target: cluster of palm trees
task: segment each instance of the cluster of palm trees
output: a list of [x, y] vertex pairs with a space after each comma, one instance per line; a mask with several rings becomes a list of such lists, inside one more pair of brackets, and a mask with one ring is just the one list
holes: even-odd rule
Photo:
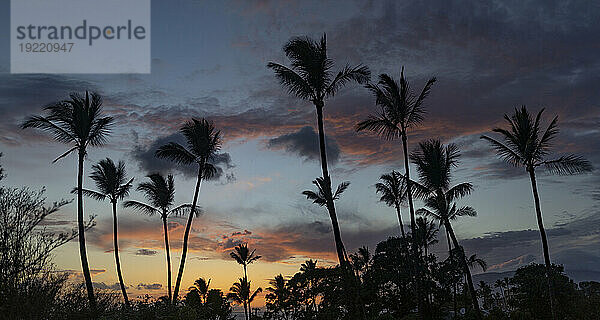
[[[408, 153], [408, 132], [424, 120], [425, 109], [424, 102], [437, 78], [430, 78], [418, 95], [412, 90], [402, 68], [399, 82], [387, 74], [381, 74], [377, 83], [370, 83], [370, 70], [365, 66], [345, 67], [336, 74], [332, 73], [333, 61], [327, 55], [326, 35], [319, 42], [307, 37], [295, 37], [282, 48], [291, 63], [290, 67], [272, 62], [268, 64], [287, 91], [301, 99], [311, 101], [316, 109], [322, 172], [322, 176], [313, 181], [318, 191], [304, 191], [304, 195], [318, 205], [327, 207], [331, 220], [339, 263], [343, 266], [349, 262], [344, 248], [334, 203], [350, 184], [343, 181], [333, 193], [327, 162], [323, 116], [324, 102], [350, 81], [362, 84], [375, 96], [376, 111], [355, 126], [357, 132], [369, 130], [386, 140], [401, 139], [404, 158], [404, 175], [394, 171], [381, 177], [381, 182], [376, 184], [377, 192], [381, 194], [381, 201], [396, 209], [401, 233], [405, 236], [400, 209], [402, 202], [408, 200], [412, 237], [418, 238], [416, 213], [431, 218], [444, 227], [460, 257], [477, 318], [481, 314], [471, 277], [468, 260], [454, 232], [451, 222], [461, 216], [476, 216], [476, 210], [468, 206], [458, 207], [455, 201], [473, 192], [472, 183], [466, 182], [451, 186], [451, 170], [458, 165], [459, 151], [455, 144], [443, 145], [440, 140], [432, 139], [420, 143], [416, 151]], [[550, 271], [551, 267], [547, 239], [543, 224], [535, 173], [536, 167], [545, 167], [549, 173], [564, 174], [573, 174], [592, 171], [592, 165], [580, 156], [570, 155], [549, 159], [552, 144], [558, 133], [556, 116], [544, 131], [541, 126], [542, 109], [534, 119], [524, 106], [511, 116], [504, 115], [509, 127], [492, 129], [503, 137], [503, 142], [487, 136], [480, 137], [491, 143], [499, 157], [513, 165], [524, 167], [530, 175], [538, 224], [541, 236], [550, 296], [550, 305], [552, 309]], [[416, 167], [419, 177], [418, 181], [411, 180], [409, 158]], [[425, 207], [415, 211], [413, 197], [422, 199]], [[414, 253], [418, 251], [418, 241], [411, 241]]]
[[[116, 165], [113, 160], [107, 158], [92, 166], [91, 179], [95, 182], [97, 190], [83, 189], [84, 163], [88, 146], [100, 146], [105, 143], [114, 122], [114, 118], [102, 116], [102, 99], [98, 94], [85, 92], [85, 96], [71, 93], [70, 99], [57, 102], [46, 106], [46, 116], [31, 116], [22, 124], [22, 128], [37, 128], [52, 134], [55, 140], [72, 146], [69, 150], [57, 158], [53, 162], [65, 157], [76, 150], [79, 156], [77, 182], [77, 187], [72, 191], [78, 195], [78, 232], [81, 262], [90, 308], [95, 311], [96, 303], [86, 250], [83, 196], [85, 195], [100, 201], [107, 199], [111, 202], [113, 214], [113, 236], [116, 268], [125, 305], [130, 306], [122, 274], [119, 257], [117, 213], [117, 202], [128, 196], [132, 187], [133, 178], [127, 180], [124, 162], [120, 161]], [[197, 205], [200, 188], [202, 181], [212, 177], [218, 171], [214, 164], [215, 157], [221, 146], [222, 141], [221, 134], [210, 120], [202, 119], [192, 119], [184, 124], [179, 130], [186, 140], [186, 147], [174, 141], [162, 146], [155, 153], [157, 157], [171, 160], [180, 165], [196, 165], [198, 169], [197, 180], [192, 203], [174, 207], [175, 187], [173, 175], [165, 176], [159, 172], [147, 175], [149, 181], [141, 183], [136, 187], [145, 197], [148, 203], [134, 200], [129, 200], [124, 203], [124, 207], [130, 207], [149, 215], [159, 214], [162, 220], [166, 255], [168, 298], [169, 303], [177, 301], [185, 264], [189, 235], [194, 217], [201, 213]], [[171, 266], [168, 223], [169, 215], [189, 214], [184, 234], [182, 253], [174, 291], [172, 293]]]
[[[324, 127], [325, 102], [351, 81], [365, 86], [375, 97], [375, 111], [364, 120], [356, 124], [356, 132], [371, 131], [387, 141], [402, 140], [404, 174], [395, 170], [381, 176], [376, 188], [382, 202], [395, 209], [402, 238], [411, 237], [412, 250], [416, 257], [422, 249], [426, 256], [428, 248], [435, 240], [435, 223], [443, 227], [454, 248], [449, 248], [450, 254], [456, 252], [468, 284], [475, 313], [480, 317], [480, 310], [473, 285], [469, 266], [478, 261], [475, 256], [467, 257], [452, 227], [452, 222], [459, 217], [477, 215], [476, 210], [469, 206], [458, 206], [457, 201], [473, 192], [473, 185], [467, 181], [452, 185], [452, 171], [458, 164], [460, 153], [457, 146], [452, 143], [445, 145], [438, 139], [431, 139], [420, 142], [415, 150], [409, 154], [409, 133], [424, 120], [426, 99], [437, 78], [430, 78], [418, 94], [413, 91], [402, 69], [399, 82], [387, 74], [379, 75], [377, 83], [370, 82], [370, 70], [364, 65], [351, 66], [347, 65], [337, 72], [333, 71], [334, 62], [327, 54], [327, 44], [325, 35], [318, 41], [305, 37], [292, 38], [283, 48], [291, 66], [273, 62], [267, 65], [290, 94], [310, 102], [315, 106], [319, 141], [321, 176], [314, 179], [315, 191], [307, 190], [302, 193], [314, 203], [326, 208], [331, 220], [337, 256], [340, 266], [349, 274], [349, 288], [360, 289], [343, 243], [335, 203], [349, 186], [350, 182], [343, 182], [334, 189], [328, 167]], [[117, 234], [117, 202], [127, 197], [132, 187], [133, 179], [127, 179], [123, 162], [116, 164], [110, 159], [106, 159], [93, 166], [91, 177], [96, 184], [97, 191], [83, 189], [84, 163], [88, 146], [102, 146], [105, 142], [114, 122], [114, 118], [102, 115], [100, 95], [87, 93], [83, 96], [73, 93], [69, 99], [46, 106], [46, 116], [32, 116], [22, 124], [22, 128], [36, 128], [49, 132], [55, 140], [72, 146], [54, 162], [76, 151], [78, 155], [77, 193], [79, 242], [81, 263], [90, 305], [95, 309], [95, 300], [86, 252], [83, 195], [99, 200], [107, 199], [112, 203], [115, 255], [116, 267], [125, 303], [129, 304], [120, 268]], [[167, 264], [168, 302], [177, 302], [184, 270], [193, 218], [199, 214], [198, 198], [202, 182], [217, 173], [214, 161], [222, 142], [221, 134], [210, 120], [193, 118], [181, 127], [180, 132], [186, 139], [185, 147], [173, 141], [161, 147], [154, 153], [157, 157], [170, 160], [181, 166], [197, 166], [197, 177], [192, 202], [174, 207], [174, 176], [155, 173], [146, 176], [149, 180], [138, 185], [137, 190], [143, 193], [148, 203], [132, 200], [127, 201], [123, 204], [150, 215], [159, 214], [162, 220]], [[543, 166], [549, 173], [574, 174], [592, 170], [591, 164], [580, 156], [570, 155], [550, 158], [554, 140], [558, 133], [556, 116], [544, 131], [541, 124], [543, 109], [534, 118], [523, 105], [511, 116], [505, 115], [508, 127], [493, 129], [502, 139], [481, 136], [492, 145], [499, 157], [516, 166], [524, 167], [531, 179], [537, 219], [542, 241], [545, 264], [548, 275], [551, 266], [536, 180], [536, 169]], [[230, 255], [244, 267], [244, 275], [231, 289], [230, 298], [243, 305], [248, 320], [250, 304], [261, 288], [251, 292], [246, 266], [260, 258], [244, 244], [237, 247]], [[181, 259], [173, 293], [171, 291], [171, 265], [168, 234], [168, 217], [181, 214], [188, 214], [183, 240]], [[405, 231], [400, 208], [407, 202], [410, 216], [410, 232]], [[417, 170], [418, 179], [411, 179], [410, 161]], [[423, 200], [424, 208], [415, 209], [415, 199]], [[551, 280], [548, 276], [548, 291], [552, 292]], [[417, 286], [415, 294], [421, 294]]]

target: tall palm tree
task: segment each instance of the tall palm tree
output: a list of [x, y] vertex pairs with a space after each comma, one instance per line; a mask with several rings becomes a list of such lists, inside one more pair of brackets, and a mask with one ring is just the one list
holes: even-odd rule
[[211, 178], [216, 172], [216, 168], [209, 162], [214, 161], [216, 154], [220, 149], [222, 141], [220, 131], [215, 128], [214, 123], [206, 119], [194, 119], [187, 121], [180, 129], [181, 134], [186, 138], [187, 148], [175, 142], [171, 142], [160, 147], [155, 153], [157, 157], [169, 159], [182, 165], [190, 165], [195, 164], [198, 168], [197, 179], [193, 198], [192, 207], [185, 229], [181, 260], [173, 295], [173, 301], [176, 302], [184, 270], [188, 246], [188, 240], [194, 216], [197, 212], [195, 211], [202, 180]]
[[512, 117], [505, 114], [504, 118], [508, 124], [508, 128], [495, 128], [491, 131], [500, 134], [503, 142], [487, 136], [480, 136], [491, 144], [500, 158], [516, 167], [523, 167], [529, 175], [531, 182], [538, 226], [540, 231], [548, 284], [551, 310], [554, 318], [552, 285], [550, 279], [551, 265], [547, 238], [542, 218], [542, 214], [535, 173], [536, 168], [543, 166], [549, 174], [570, 175], [592, 171], [592, 164], [580, 156], [571, 154], [549, 159], [554, 141], [559, 132], [558, 125], [558, 116], [555, 116], [546, 129], [542, 133], [541, 120], [544, 109], [542, 108], [534, 119], [525, 106], [522, 106], [520, 110], [516, 108]]
[[253, 263], [263, 257], [255, 254], [256, 249], [251, 251], [248, 247], [247, 243], [242, 243], [235, 247], [234, 251], [230, 252], [230, 256], [239, 264], [243, 266], [244, 273], [244, 277], [248, 278], [247, 277], [247, 266]]
[[132, 185], [133, 177], [128, 182], [126, 176], [125, 163], [120, 160], [117, 166], [109, 157], [100, 161], [96, 164], [92, 166], [92, 172], [89, 177], [95, 182], [98, 191], [83, 189], [83, 194], [99, 201], [109, 200], [112, 205], [113, 219], [113, 238], [116, 268], [120, 285], [124, 300], [126, 306], [130, 306], [122, 274], [119, 256], [117, 220], [117, 202], [128, 196]]
[[133, 200], [126, 201], [123, 206], [133, 208], [150, 216], [159, 214], [163, 223], [163, 227], [167, 266], [168, 298], [169, 303], [172, 302], [171, 268], [170, 251], [168, 235], [168, 228], [167, 219], [170, 214], [181, 214], [184, 209], [191, 210], [192, 206], [188, 204], [184, 204], [172, 209], [175, 194], [174, 179], [171, 174], [166, 178], [162, 175], [158, 173], [154, 173], [147, 176], [150, 180], [149, 182], [144, 182], [138, 185], [137, 190], [142, 192], [150, 204], [148, 204]]
[[250, 305], [254, 300], [257, 295], [262, 292], [262, 288], [257, 288], [253, 293], [251, 290], [251, 284], [249, 280], [245, 277], [243, 278], [239, 278], [239, 281], [233, 284], [233, 285], [230, 289], [230, 293], [226, 296], [235, 303], [239, 305], [243, 305], [245, 314], [245, 319], [248, 320], [250, 319], [250, 314], [249, 312], [251, 309]]
[[[366, 66], [358, 65], [351, 68], [348, 64], [334, 76], [332, 70], [334, 62], [327, 54], [326, 34], [324, 34], [319, 42], [307, 37], [294, 37], [282, 47], [291, 63], [291, 67], [269, 61], [267, 67], [273, 70], [276, 76], [289, 93], [301, 99], [312, 102], [316, 109], [323, 183], [328, 185], [324, 188], [331, 188], [331, 180], [328, 169], [323, 120], [323, 110], [326, 100], [332, 97], [349, 82], [366, 83], [370, 78], [370, 72]], [[326, 199], [326, 206], [332, 222], [337, 252], [340, 265], [345, 265], [344, 249], [333, 199]]]
[[272, 301], [272, 302], [276, 307], [275, 312], [282, 314], [282, 319], [290, 319], [289, 310], [288, 298], [290, 295], [290, 290], [284, 277], [281, 273], [269, 281], [270, 287], [266, 288], [267, 294], [265, 298]]
[[459, 151], [456, 145], [452, 144], [443, 147], [440, 141], [432, 139], [419, 143], [419, 148], [411, 154], [411, 160], [416, 166], [419, 176], [419, 182], [412, 181], [415, 187], [414, 193], [423, 198], [426, 208], [418, 209], [417, 213], [437, 220], [439, 224], [444, 225], [450, 236], [454, 245], [458, 250], [460, 262], [467, 279], [473, 307], [477, 317], [481, 319], [481, 313], [464, 250], [459, 244], [451, 224], [456, 218], [464, 216], [476, 216], [476, 211], [472, 207], [466, 206], [458, 208], [455, 201], [471, 193], [473, 189], [472, 183], [465, 182], [451, 187], [451, 170], [458, 165]]
[[384, 202], [387, 206], [396, 208], [402, 238], [405, 238], [405, 233], [402, 220], [401, 211], [401, 204], [405, 202], [407, 198], [406, 179], [398, 172], [393, 169], [390, 173], [381, 175], [380, 180], [382, 182], [375, 183], [376, 193], [381, 194], [380, 202]]
[[428, 256], [428, 248], [432, 245], [438, 243], [437, 234], [439, 230], [436, 226], [434, 221], [430, 221], [425, 217], [418, 217], [416, 220], [416, 224], [417, 228], [416, 230], [417, 234], [416, 238], [419, 245], [423, 248], [425, 256]]
[[[423, 120], [425, 112], [424, 106], [424, 102], [429, 93], [432, 86], [436, 81], [435, 77], [430, 79], [423, 88], [420, 94], [416, 97], [404, 75], [404, 67], [402, 67], [400, 83], [396, 81], [390, 76], [386, 74], [380, 74], [378, 85], [374, 84], [367, 84], [366, 87], [372, 92], [376, 99], [376, 105], [380, 108], [375, 114], [371, 114], [366, 120], [359, 122], [356, 126], [356, 132], [367, 130], [372, 131], [387, 140], [394, 140], [401, 137], [404, 156], [406, 186], [411, 222], [411, 230], [414, 237], [415, 235], [416, 225], [413, 201], [413, 195], [411, 191], [411, 186], [407, 137], [408, 130], [416, 126]], [[413, 249], [416, 253], [416, 244], [413, 240]]]
[[73, 146], [70, 149], [55, 159], [54, 163], [75, 151], [78, 153], [77, 196], [78, 210], [77, 215], [79, 248], [83, 274], [85, 281], [88, 298], [91, 309], [95, 311], [96, 303], [88, 260], [85, 239], [85, 231], [83, 201], [83, 191], [84, 162], [88, 146], [101, 146], [105, 143], [114, 122], [114, 118], [102, 116], [102, 99], [98, 94], [94, 93], [89, 94], [86, 90], [85, 96], [75, 93], [71, 94], [70, 99], [53, 103], [45, 107], [47, 116], [32, 116], [22, 123], [21, 128], [36, 128], [51, 134], [56, 141]]

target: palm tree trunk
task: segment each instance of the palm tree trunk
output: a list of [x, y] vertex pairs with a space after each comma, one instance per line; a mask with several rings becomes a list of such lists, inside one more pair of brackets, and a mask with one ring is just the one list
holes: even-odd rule
[[165, 246], [166, 254], [167, 268], [168, 282], [167, 280], [168, 292], [168, 298], [170, 304], [172, 301], [171, 274], [171, 268], [170, 251], [168, 239], [168, 229], [167, 224], [166, 213], [163, 209], [163, 218], [162, 216], [164, 233]]
[[527, 171], [529, 171], [535, 205], [537, 220], [542, 242], [545, 265], [550, 307], [550, 310], [552, 315], [552, 319], [555, 319], [554, 307], [553, 298], [553, 292], [551, 278], [552, 270], [549, 253], [549, 248], [546, 234], [545, 229], [543, 224], [541, 208], [540, 203], [535, 174], [534, 168], [528, 168]]
[[184, 270], [188, 246], [188, 241], [189, 235], [192, 225], [193, 219], [195, 212], [197, 202], [200, 188], [202, 180], [202, 174], [204, 163], [203, 160], [199, 167], [197, 181], [192, 205], [186, 226], [184, 237], [181, 260], [173, 296], [173, 302], [177, 302], [178, 294]]
[[81, 262], [82, 266], [82, 271], [84, 276], [86, 288], [91, 310], [95, 315], [96, 309], [96, 302], [93, 290], [93, 286], [87, 256], [85, 237], [84, 215], [83, 208], [83, 175], [85, 150], [80, 149], [78, 155], [78, 206], [78, 236]]
[[402, 221], [401, 212], [401, 210], [399, 204], [397, 204], [395, 205], [398, 217], [401, 233], [403, 239], [405, 239], [405, 233]]
[[461, 263], [463, 266], [463, 270], [467, 279], [467, 283], [469, 288], [470, 293], [473, 307], [475, 311], [477, 319], [482, 319], [481, 312], [472, 280], [471, 273], [466, 261], [466, 257], [463, 248], [459, 246], [459, 244], [449, 221], [445, 221], [445, 226], [448, 231], [450, 235], [455, 248], [459, 248], [461, 256]]
[[406, 184], [409, 207], [411, 222], [411, 231], [413, 235], [413, 239], [416, 235], [416, 225], [414, 209], [412, 194], [411, 189], [411, 185], [409, 165], [409, 159], [407, 143], [407, 138], [405, 132], [402, 135], [402, 141], [404, 157], [405, 172], [406, 180]]
[[248, 309], [246, 302], [243, 303], [244, 309], [245, 319], [248, 320], [249, 320]]
[[[317, 112], [318, 128], [319, 141], [322, 173], [325, 182], [331, 190], [331, 180], [329, 176], [326, 152], [323, 118], [323, 102], [315, 103]], [[338, 223], [334, 204], [332, 199], [327, 199], [327, 208], [329, 212], [333, 227], [335, 244], [339, 262], [342, 267], [346, 267], [346, 261], [344, 257], [344, 248]]]
[[113, 235], [114, 247], [115, 257], [116, 269], [120, 285], [124, 300], [125, 305], [128, 307], [130, 306], [127, 294], [122, 275], [119, 256], [118, 239], [118, 232], [117, 225], [118, 227], [117, 218], [117, 205], [116, 201], [112, 201], [113, 217]]
[[[454, 317], [456, 316], [457, 312], [456, 293], [456, 286], [457, 285], [453, 284], [453, 305]], [[447, 245], [448, 245], [449, 258], [452, 259], [452, 250], [451, 246], [449, 233], [447, 228], [445, 228], [446, 230]]]

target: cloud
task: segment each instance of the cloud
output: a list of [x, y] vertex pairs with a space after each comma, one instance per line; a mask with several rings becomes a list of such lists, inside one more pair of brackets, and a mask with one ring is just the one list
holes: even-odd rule
[[[188, 178], [195, 178], [197, 175], [197, 166], [193, 165], [185, 166], [165, 159], [157, 158], [155, 155], [156, 150], [161, 146], [171, 142], [175, 142], [185, 146], [186, 144], [185, 138], [179, 133], [175, 133], [170, 135], [160, 137], [145, 145], [136, 145], [131, 153], [131, 155], [138, 164], [140, 169], [148, 173], [159, 172], [164, 174], [173, 171], [181, 173]], [[213, 162], [217, 169], [217, 174], [210, 180], [219, 180], [226, 170], [232, 169], [234, 167], [230, 154], [225, 152], [217, 154]], [[234, 179], [233, 173], [229, 173], [226, 177], [226, 182]]]
[[[305, 126], [295, 132], [286, 134], [270, 139], [267, 146], [272, 149], [279, 149], [283, 148], [286, 152], [304, 157], [307, 160], [319, 160], [320, 158], [319, 138], [317, 134], [311, 126]], [[337, 163], [340, 156], [340, 149], [336, 141], [328, 136], [325, 139], [328, 160], [332, 163]]]
[[[112, 290], [114, 291], [121, 290], [120, 284], [118, 282], [111, 285], [107, 284], [104, 282], [94, 282], [93, 284], [94, 288], [100, 289], [103, 290]], [[128, 289], [129, 287], [125, 285], [125, 289]]]
[[142, 283], [140, 283], [136, 286], [137, 290], [149, 290], [153, 291], [154, 290], [158, 290], [162, 289], [162, 284], [158, 283], [148, 284]]
[[159, 252], [155, 250], [145, 249], [138, 249], [135, 254], [137, 255], [146, 256], [153, 256], [157, 254]]

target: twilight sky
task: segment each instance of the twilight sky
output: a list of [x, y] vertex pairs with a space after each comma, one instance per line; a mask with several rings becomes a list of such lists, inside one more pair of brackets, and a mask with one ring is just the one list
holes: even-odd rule
[[[339, 68], [346, 64], [366, 64], [375, 76], [384, 72], [399, 78], [401, 66], [415, 90], [419, 90], [430, 76], [438, 79], [426, 104], [428, 114], [421, 127], [413, 130], [408, 140], [412, 150], [419, 140], [434, 136], [459, 145], [463, 153], [462, 162], [454, 177], [456, 182], [471, 181], [477, 190], [461, 202], [477, 209], [479, 216], [456, 221], [456, 231], [468, 251], [484, 257], [492, 271], [511, 271], [521, 264], [542, 259], [529, 181], [523, 170], [516, 170], [497, 160], [489, 147], [477, 138], [502, 122], [502, 116], [524, 103], [533, 113], [545, 106], [546, 124], [553, 115], [559, 115], [560, 136], [556, 144], [556, 153], [573, 152], [582, 154], [600, 168], [600, 48], [596, 40], [600, 30], [600, 5], [581, 1], [490, 1], [472, 4], [452, 1], [411, 2], [407, 1], [152, 1], [152, 73], [148, 75], [9, 75], [9, 33], [0, 35], [0, 150], [7, 175], [4, 185], [46, 187], [49, 201], [73, 197], [68, 193], [76, 183], [76, 160], [73, 156], [54, 164], [49, 163], [67, 148], [34, 131], [21, 131], [17, 126], [28, 115], [41, 112], [43, 105], [64, 98], [72, 91], [93, 90], [103, 95], [105, 112], [115, 116], [118, 122], [106, 148], [90, 149], [86, 169], [103, 157], [126, 160], [128, 172], [139, 183], [150, 170], [176, 173], [177, 203], [190, 202], [195, 181], [188, 168], [177, 168], [152, 157], [154, 147], [178, 139], [177, 128], [189, 117], [205, 117], [214, 120], [225, 136], [220, 179], [203, 183], [199, 202], [205, 213], [195, 221], [191, 239], [191, 252], [184, 277], [184, 288], [200, 276], [214, 279], [211, 284], [226, 291], [241, 274], [241, 268], [227, 256], [233, 246], [245, 240], [264, 257], [249, 269], [251, 281], [265, 287], [276, 274], [293, 275], [307, 256], [318, 259], [323, 266], [335, 261], [330, 222], [324, 209], [311, 204], [301, 194], [320, 173], [313, 106], [288, 95], [265, 65], [270, 61], [288, 63], [280, 47], [294, 35], [320, 36], [326, 31], [330, 53]], [[350, 85], [327, 103], [325, 127], [334, 183], [347, 180], [353, 183], [337, 204], [344, 242], [352, 251], [363, 244], [373, 248], [376, 243], [398, 233], [395, 212], [377, 201], [374, 185], [381, 174], [393, 169], [403, 170], [400, 142], [385, 142], [369, 133], [354, 133], [354, 125], [374, 109], [374, 98], [362, 86]], [[600, 170], [590, 174], [572, 177], [541, 175], [539, 181], [545, 225], [549, 230], [551, 258], [569, 270], [600, 271]], [[162, 293], [166, 282], [160, 220], [120, 208], [120, 238], [124, 279], [132, 293]], [[89, 199], [85, 201], [86, 214], [97, 214], [97, 226], [87, 234], [89, 255], [94, 280], [100, 287], [112, 287], [116, 281], [112, 251], [110, 205]], [[73, 242], [55, 253], [58, 269], [80, 271], [77, 246]], [[51, 228], [69, 228], [75, 224], [75, 205], [71, 203], [47, 222]], [[171, 219], [170, 235], [175, 256], [173, 269], [178, 267], [184, 219]], [[0, 25], [9, 30], [8, 0], [0, 5]], [[133, 192], [131, 199], [143, 200], [140, 193]], [[444, 245], [436, 249], [444, 260]], [[94, 188], [89, 178], [85, 187]], [[406, 207], [403, 220], [409, 221]]]

